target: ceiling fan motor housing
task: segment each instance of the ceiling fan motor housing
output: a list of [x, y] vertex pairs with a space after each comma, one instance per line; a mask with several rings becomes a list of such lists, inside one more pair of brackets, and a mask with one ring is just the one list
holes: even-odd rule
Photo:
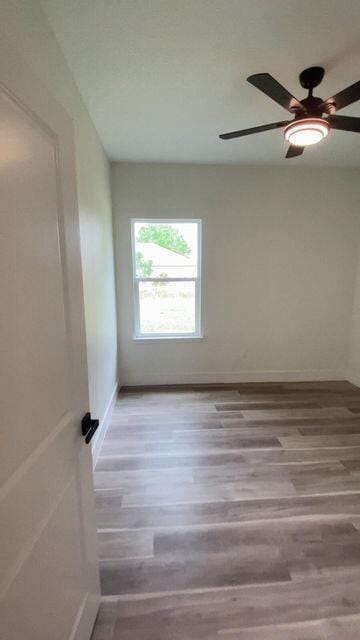
[[325, 105], [321, 98], [316, 97], [312, 96], [308, 96], [308, 97], [300, 101], [303, 106], [304, 106], [306, 110], [306, 114], [300, 112], [296, 112], [296, 118], [307, 117], [322, 117], [323, 112], [324, 114]]
[[324, 68], [319, 66], [316, 66], [305, 69], [299, 74], [299, 79], [301, 86], [309, 91], [309, 95], [304, 99], [299, 102], [306, 108], [306, 116], [300, 113], [296, 113], [296, 117], [310, 117], [321, 118], [324, 112], [330, 114], [333, 110], [333, 105], [324, 103], [322, 99], [312, 95], [313, 89], [319, 85], [322, 82], [325, 72]]

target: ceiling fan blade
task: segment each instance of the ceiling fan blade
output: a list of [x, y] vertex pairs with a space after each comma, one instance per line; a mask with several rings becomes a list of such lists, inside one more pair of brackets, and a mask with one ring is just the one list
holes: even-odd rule
[[360, 81], [357, 81], [337, 94], [331, 97], [324, 101], [323, 105], [328, 106], [330, 113], [331, 109], [337, 111], [355, 102], [360, 99]]
[[272, 123], [268, 124], [241, 130], [222, 134], [219, 137], [222, 139], [230, 139], [240, 137], [270, 130], [280, 128], [288, 124], [291, 121], [282, 121], [280, 122]]
[[293, 96], [276, 80], [268, 73], [259, 73], [246, 78], [248, 82], [257, 88], [290, 112], [293, 113], [297, 111], [303, 113], [307, 112], [306, 111], [305, 107]]
[[302, 155], [303, 151], [304, 151], [304, 147], [292, 145], [290, 145], [286, 154], [286, 158], [291, 158], [296, 157]]
[[360, 132], [360, 118], [358, 117], [339, 116], [335, 115], [330, 115], [327, 119], [331, 127], [331, 128], [345, 131], [354, 132]]

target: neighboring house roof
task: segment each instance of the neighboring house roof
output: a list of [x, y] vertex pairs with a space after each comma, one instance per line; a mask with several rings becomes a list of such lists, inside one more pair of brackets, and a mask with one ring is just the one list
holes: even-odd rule
[[193, 277], [195, 274], [195, 266], [192, 259], [190, 257], [182, 255], [151, 242], [148, 243], [136, 242], [136, 252], [140, 252], [142, 255], [144, 260], [152, 260], [153, 266], [152, 276], [166, 275], [176, 277]]

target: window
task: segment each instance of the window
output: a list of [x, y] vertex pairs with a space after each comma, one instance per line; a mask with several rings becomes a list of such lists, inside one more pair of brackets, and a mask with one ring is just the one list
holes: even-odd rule
[[200, 280], [201, 248], [201, 220], [131, 220], [134, 293], [135, 307], [135, 338], [177, 338], [201, 337], [200, 308], [201, 289]]

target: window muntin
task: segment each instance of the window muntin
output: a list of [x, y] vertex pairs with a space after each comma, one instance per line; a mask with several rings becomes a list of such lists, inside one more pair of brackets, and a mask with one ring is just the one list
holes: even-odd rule
[[201, 220], [135, 220], [131, 220], [135, 315], [135, 338], [200, 337], [200, 294]]

